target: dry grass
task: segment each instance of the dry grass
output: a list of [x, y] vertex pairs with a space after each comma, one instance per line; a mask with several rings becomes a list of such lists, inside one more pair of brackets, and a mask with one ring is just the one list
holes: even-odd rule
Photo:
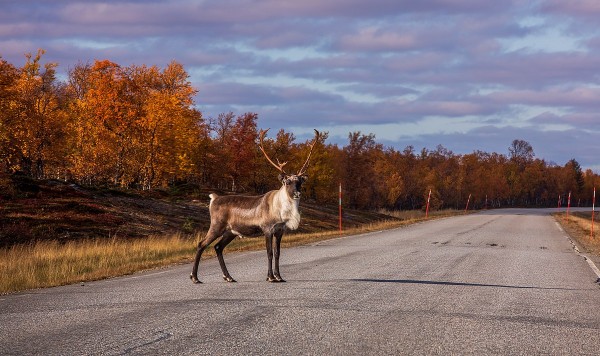
[[[201, 233], [194, 238], [177, 235], [152, 237], [135, 239], [87, 239], [67, 242], [43, 241], [0, 249], [0, 295], [29, 289], [63, 285], [129, 274], [142, 270], [156, 268], [183, 262], [190, 262], [194, 255], [197, 242], [205, 234]], [[418, 212], [387, 212], [390, 216], [390, 220], [367, 224], [341, 232], [334, 230], [323, 231], [318, 233], [290, 234], [285, 236], [282, 243], [284, 247], [294, 246], [346, 235], [357, 234], [394, 228], [425, 220], [424, 213]], [[227, 248], [228, 252], [264, 249], [264, 239], [258, 238], [235, 239]], [[441, 211], [430, 214], [430, 219], [462, 214], [457, 211]], [[207, 249], [204, 256], [214, 256], [214, 249]]]
[[16, 245], [8, 248], [0, 249], [0, 284], [0, 294], [35, 288], [55, 286], [106, 278], [119, 275], [129, 274], [139, 270], [148, 269], [179, 262], [189, 259], [193, 251], [193, 240], [174, 235], [169, 237], [151, 237], [143, 239], [124, 240], [116, 239], [103, 239], [76, 241], [61, 243], [54, 241], [42, 241], [27, 245]]
[[570, 236], [582, 247], [587, 251], [600, 256], [600, 230], [600, 226], [599, 222], [600, 216], [597, 212], [594, 216], [594, 235], [591, 237], [591, 211], [587, 212], [577, 212], [569, 214], [568, 219], [565, 213], [555, 214], [554, 215], [556, 219]]

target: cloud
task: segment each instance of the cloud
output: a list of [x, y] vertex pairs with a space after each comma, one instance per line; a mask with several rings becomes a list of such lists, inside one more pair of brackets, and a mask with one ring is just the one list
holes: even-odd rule
[[520, 90], [502, 91], [493, 93], [487, 96], [491, 101], [506, 105], [513, 104], [538, 105], [540, 106], [559, 107], [595, 108], [600, 109], [600, 88], [594, 87], [585, 87], [566, 88], [559, 88], [553, 87], [543, 90]]
[[61, 1], [25, 0], [4, 4], [0, 16], [0, 56], [18, 66], [25, 62], [24, 54], [42, 48], [48, 51], [42, 61], [58, 62], [61, 74], [77, 63], [106, 58], [122, 65], [166, 65], [173, 59], [183, 64], [199, 92], [195, 100], [206, 118], [224, 112], [257, 112], [261, 126], [290, 128], [310, 135], [314, 126], [332, 133], [330, 137], [344, 140], [350, 130], [373, 131], [388, 144], [435, 147], [440, 143], [459, 153], [478, 149], [504, 152], [514, 138], [531, 140], [537, 155], [559, 163], [576, 156], [584, 167], [600, 167], [600, 161], [588, 153], [600, 149], [595, 136], [600, 135], [596, 113], [600, 110], [600, 74], [596, 68], [600, 60], [600, 37], [596, 28], [600, 7], [596, 1], [448, 0], [379, 0], [283, 1], [279, 0], [165, 1]]
[[345, 35], [340, 38], [337, 48], [340, 50], [379, 51], [395, 51], [412, 50], [417, 48], [419, 43], [417, 38], [414, 34], [391, 31], [381, 31], [380, 29], [373, 27], [361, 28], [357, 33], [350, 35]]
[[232, 105], [254, 105], [259, 106], [263, 105], [268, 106], [287, 104], [294, 102], [300, 102], [304, 104], [343, 102], [341, 97], [300, 87], [268, 87], [261, 85], [251, 85], [236, 83], [221, 83], [217, 84], [209, 84], [201, 85], [199, 89], [200, 90], [201, 102], [211, 105], [227, 104]]
[[532, 124], [549, 125], [559, 125], [559, 127], [564, 127], [570, 130], [576, 129], [583, 130], [597, 134], [600, 134], [600, 130], [597, 123], [600, 121], [600, 116], [595, 112], [581, 112], [562, 114], [558, 114], [549, 112], [545, 112], [536, 116], [530, 120]]
[[585, 18], [592, 18], [596, 19], [600, 14], [600, 3], [593, 0], [573, 0], [569, 1], [553, 0], [547, 0], [542, 3], [541, 10], [548, 13], [557, 14], [563, 16], [567, 15]]

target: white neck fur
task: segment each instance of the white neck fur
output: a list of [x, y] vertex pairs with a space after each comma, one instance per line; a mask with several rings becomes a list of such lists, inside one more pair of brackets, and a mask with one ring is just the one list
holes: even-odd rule
[[285, 191], [285, 186], [277, 192], [276, 199], [276, 207], [279, 211], [279, 216], [282, 222], [285, 222], [286, 227], [292, 230], [296, 230], [298, 228], [300, 221], [299, 203], [299, 199], [293, 199], [289, 197], [286, 190]]

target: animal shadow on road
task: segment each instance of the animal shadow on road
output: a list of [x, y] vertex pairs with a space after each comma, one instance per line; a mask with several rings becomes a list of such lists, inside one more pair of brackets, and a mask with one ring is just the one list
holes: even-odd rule
[[484, 287], [502, 288], [523, 289], [553, 290], [580, 290], [580, 289], [552, 287], [526, 286], [507, 285], [497, 284], [471, 283], [461, 282], [439, 281], [416, 280], [404, 279], [382, 279], [363, 278], [359, 279], [350, 279], [350, 281], [358, 282], [381, 283], [413, 284], [435, 285], [452, 286]]

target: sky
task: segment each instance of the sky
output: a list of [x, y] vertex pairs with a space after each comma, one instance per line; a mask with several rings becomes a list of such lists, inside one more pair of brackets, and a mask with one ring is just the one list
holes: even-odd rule
[[574, 157], [584, 169], [600, 172], [600, 1], [594, 0], [325, 0], [252, 0], [88, 1], [0, 0], [0, 57], [19, 67], [25, 62], [25, 54], [45, 49], [44, 62], [57, 62], [63, 75], [76, 64], [108, 59], [121, 65], [156, 65], [163, 68], [173, 60], [183, 64], [198, 92], [195, 103], [205, 118], [215, 118], [221, 113], [258, 113], [258, 127], [292, 132], [300, 142], [311, 137], [313, 128], [329, 132], [328, 142], [346, 145], [349, 132], [373, 133], [377, 142], [402, 151], [407, 145], [434, 150], [439, 144], [459, 155], [478, 150], [506, 154], [513, 139], [529, 141], [537, 157], [561, 166]]

